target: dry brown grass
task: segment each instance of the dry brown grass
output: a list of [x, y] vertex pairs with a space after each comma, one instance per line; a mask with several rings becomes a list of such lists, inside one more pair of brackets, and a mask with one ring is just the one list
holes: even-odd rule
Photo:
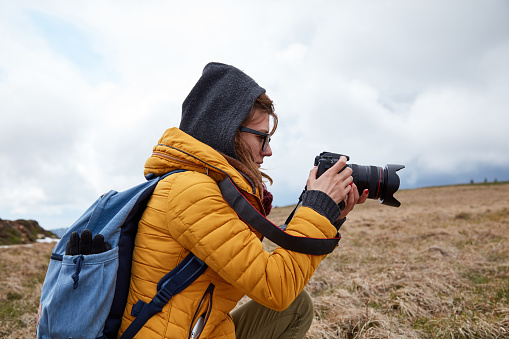
[[[509, 184], [493, 185], [470, 185], [401, 191], [396, 195], [403, 205], [399, 208], [392, 208], [370, 201], [354, 210], [341, 230], [342, 239], [338, 248], [324, 260], [307, 287], [315, 302], [315, 320], [307, 338], [494, 338], [509, 337]], [[279, 210], [277, 214], [284, 215], [286, 211]]]
[[41, 289], [49, 262], [51, 252], [55, 244], [53, 243], [37, 243], [29, 245], [22, 245], [12, 246], [8, 248], [0, 248], [0, 338], [35, 338], [35, 333], [36, 319]]
[[[341, 230], [342, 239], [338, 248], [324, 260], [307, 287], [315, 301], [315, 319], [307, 338], [509, 338], [509, 183], [494, 185], [469, 185], [400, 191], [396, 195], [403, 205], [398, 209], [381, 205], [369, 200], [365, 205], [356, 207]], [[0, 250], [0, 338], [32, 338], [35, 332], [35, 320], [40, 290], [53, 244], [37, 244], [30, 247], [18, 247]], [[283, 223], [292, 208], [275, 208], [270, 218], [277, 223]]]

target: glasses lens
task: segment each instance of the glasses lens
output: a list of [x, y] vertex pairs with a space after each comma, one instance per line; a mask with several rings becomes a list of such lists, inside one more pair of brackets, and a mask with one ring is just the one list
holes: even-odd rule
[[242, 126], [238, 129], [242, 132], [250, 133], [264, 137], [262, 143], [262, 151], [265, 151], [269, 144], [271, 140], [271, 135], [267, 133], [265, 133], [252, 129]]
[[271, 136], [270, 135], [266, 135], [262, 144], [262, 151], [265, 151], [269, 144], [271, 140]]

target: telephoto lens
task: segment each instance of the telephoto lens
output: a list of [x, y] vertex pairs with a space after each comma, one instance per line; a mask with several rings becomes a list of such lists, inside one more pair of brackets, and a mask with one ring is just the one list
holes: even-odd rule
[[[401, 203], [393, 197], [394, 193], [399, 189], [400, 180], [396, 172], [404, 168], [404, 165], [388, 164], [385, 168], [374, 166], [365, 166], [353, 164], [346, 165], [351, 168], [353, 180], [357, 187], [360, 196], [365, 189], [369, 190], [368, 199], [377, 199], [384, 205], [395, 207], [399, 207]], [[334, 165], [339, 159], [343, 155], [329, 152], [322, 152], [319, 156], [315, 157], [315, 166], [318, 166], [317, 178], [323, 174], [328, 169]], [[349, 160], [349, 156], [345, 157]]]

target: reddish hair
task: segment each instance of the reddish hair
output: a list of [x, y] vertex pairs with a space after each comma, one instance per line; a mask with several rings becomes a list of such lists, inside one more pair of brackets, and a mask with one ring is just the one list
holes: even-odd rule
[[[261, 181], [266, 180], [272, 185], [273, 180], [266, 174], [259, 169], [253, 157], [251, 147], [241, 138], [239, 130], [237, 132], [234, 140], [235, 150], [238, 160], [248, 167], [255, 176]], [[273, 118], [273, 126], [270, 135], [274, 134], [278, 123], [278, 118], [274, 111], [273, 101], [264, 93], [257, 98], [251, 110], [240, 126], [248, 124], [255, 119], [260, 111], [267, 114]]]

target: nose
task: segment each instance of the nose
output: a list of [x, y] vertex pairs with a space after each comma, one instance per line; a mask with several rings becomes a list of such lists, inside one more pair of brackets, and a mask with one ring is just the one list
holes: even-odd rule
[[266, 148], [265, 151], [262, 151], [262, 156], [272, 156], [272, 150], [270, 144], [271, 143], [269, 143]]

